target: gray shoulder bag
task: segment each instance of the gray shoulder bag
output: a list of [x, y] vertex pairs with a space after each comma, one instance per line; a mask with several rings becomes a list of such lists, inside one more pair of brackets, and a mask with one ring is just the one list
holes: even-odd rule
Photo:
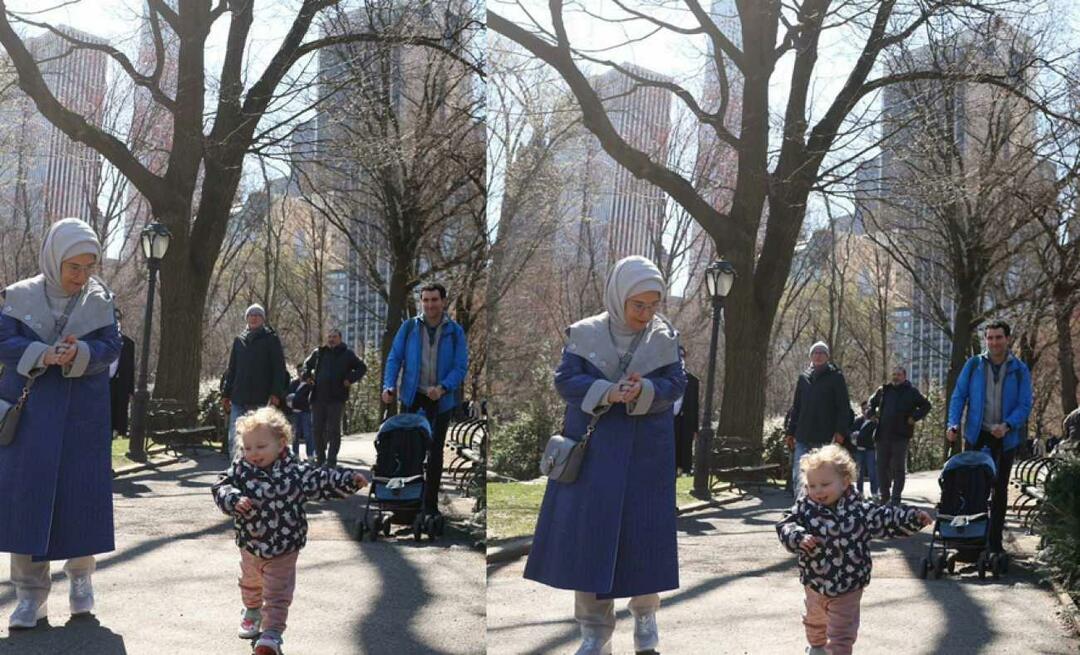
[[[576, 481], [588, 447], [589, 442], [602, 415], [594, 415], [591, 420], [582, 439], [577, 441], [560, 434], [553, 435], [549, 438], [540, 462], [540, 472], [552, 480], [564, 483], [572, 483]], [[620, 359], [620, 376], [624, 375], [643, 334], [644, 329], [633, 340], [627, 352]]]
[[[28, 397], [29, 392], [36, 378], [35, 376], [27, 376], [27, 380], [19, 397], [14, 404], [0, 398], [0, 446], [6, 446], [12, 443], [15, 437], [20, 417]], [[70, 299], [62, 316], [57, 320], [55, 330], [57, 337], [61, 334], [68, 321], [70, 315], [82, 294], [81, 292]]]

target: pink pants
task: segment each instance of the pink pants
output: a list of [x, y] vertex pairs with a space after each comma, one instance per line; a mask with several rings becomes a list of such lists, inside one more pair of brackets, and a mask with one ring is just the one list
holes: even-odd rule
[[811, 646], [824, 647], [828, 655], [850, 655], [858, 633], [861, 597], [863, 592], [861, 588], [836, 597], [826, 596], [818, 593], [807, 586], [805, 590], [805, 611], [803, 615], [803, 621], [808, 642]]
[[260, 558], [241, 548], [241, 573], [239, 581], [244, 606], [249, 609], [260, 609], [262, 618], [261, 628], [263, 632], [272, 631], [282, 634], [285, 629], [288, 610], [294, 594], [296, 575], [296, 564], [299, 551], [295, 551], [269, 559]]

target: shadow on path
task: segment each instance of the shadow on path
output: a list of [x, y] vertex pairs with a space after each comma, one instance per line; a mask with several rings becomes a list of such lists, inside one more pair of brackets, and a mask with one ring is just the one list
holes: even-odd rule
[[9, 653], [21, 655], [55, 655], [59, 653], [92, 653], [96, 655], [127, 655], [123, 637], [102, 626], [98, 619], [92, 616], [73, 617], [59, 629], [52, 629], [47, 620], [41, 621], [35, 629], [12, 632], [7, 637], [0, 637], [0, 653]]

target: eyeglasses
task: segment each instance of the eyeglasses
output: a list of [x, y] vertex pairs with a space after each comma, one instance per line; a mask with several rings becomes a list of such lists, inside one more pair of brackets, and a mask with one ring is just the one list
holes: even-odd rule
[[66, 262], [61, 265], [67, 268], [71, 273], [80, 275], [84, 274], [88, 276], [94, 274], [98, 269], [98, 264], [83, 265], [67, 262]]
[[655, 313], [660, 308], [662, 300], [651, 303], [646, 303], [638, 301], [629, 301], [629, 305], [634, 311], [639, 313], [649, 311], [647, 312]]

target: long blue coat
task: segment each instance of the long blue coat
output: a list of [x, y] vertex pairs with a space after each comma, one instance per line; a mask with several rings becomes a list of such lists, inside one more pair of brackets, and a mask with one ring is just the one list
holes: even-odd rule
[[[681, 360], [645, 374], [654, 387], [653, 401], [644, 415], [629, 416], [625, 404], [614, 405], [598, 422], [577, 480], [570, 484], [548, 481], [524, 577], [554, 587], [596, 593], [599, 598], [627, 597], [669, 590], [679, 587], [676, 532], [673, 404], [683, 393], [687, 381]], [[564, 435], [581, 437], [592, 418], [580, 408], [585, 395], [595, 381], [605, 379], [600, 370], [581, 357], [565, 350], [554, 381], [558, 392], [567, 403]]]
[[[33, 384], [13, 442], [0, 450], [0, 551], [33, 555], [35, 560], [58, 560], [114, 550], [108, 365], [119, 357], [122, 342], [115, 323], [78, 337], [89, 349], [89, 361], [81, 377], [65, 377], [58, 366], [50, 366]], [[0, 380], [0, 397], [12, 402], [18, 398], [26, 380], [16, 369], [28, 346], [43, 339], [30, 327], [13, 317], [0, 314], [0, 361], [4, 368]]]

